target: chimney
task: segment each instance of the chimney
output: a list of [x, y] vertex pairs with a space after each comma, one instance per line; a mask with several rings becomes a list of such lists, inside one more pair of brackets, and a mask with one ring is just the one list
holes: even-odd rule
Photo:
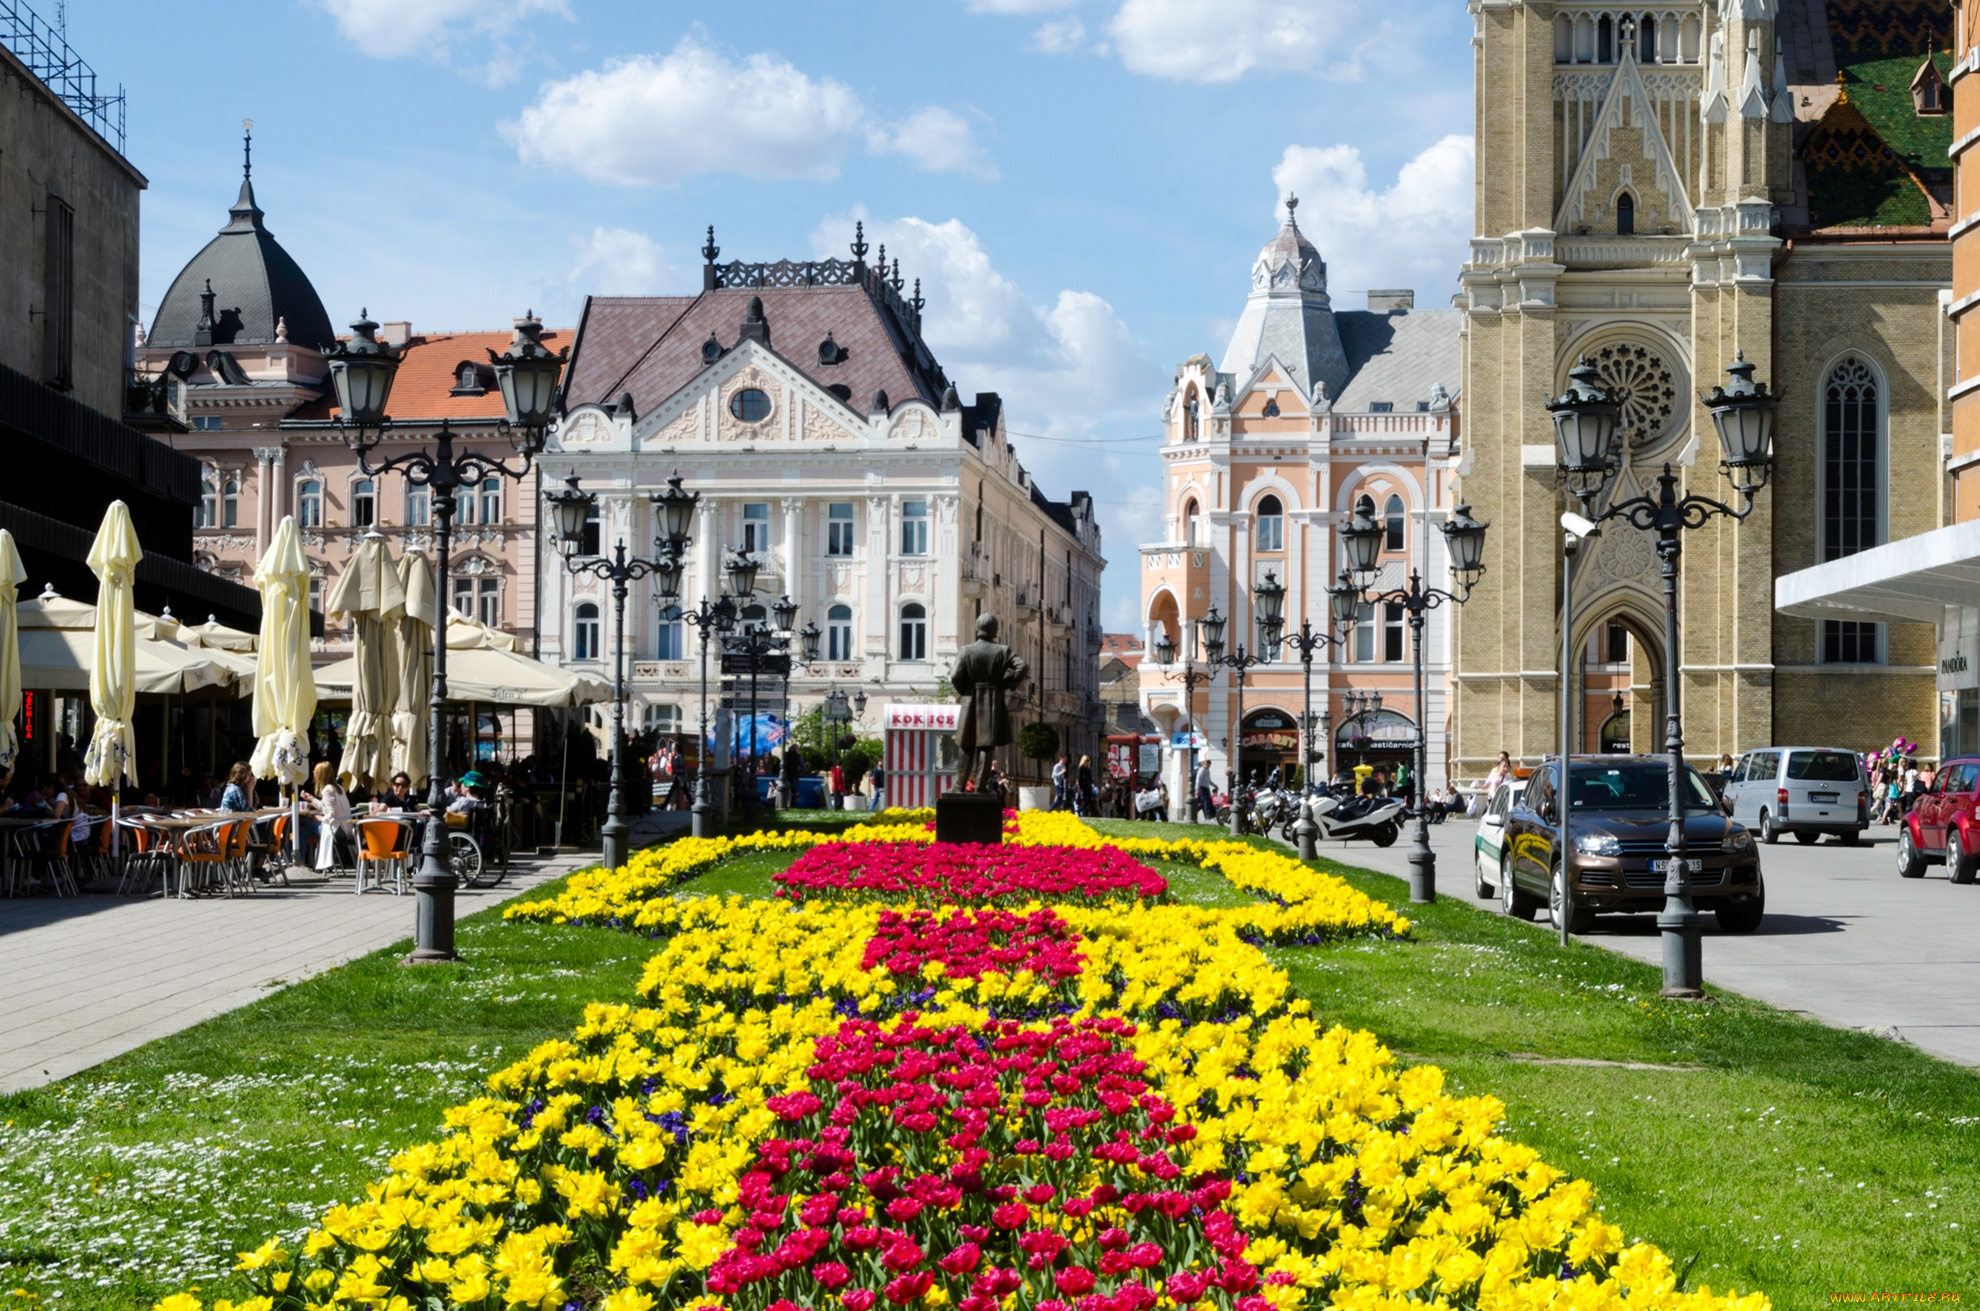
[[1384, 313], [1396, 313], [1407, 312], [1413, 309], [1414, 294], [1412, 289], [1372, 289], [1367, 292], [1367, 308], [1369, 312]]
[[407, 321], [389, 321], [382, 324], [379, 339], [386, 344], [395, 348], [403, 348], [408, 344], [412, 335], [411, 323]]

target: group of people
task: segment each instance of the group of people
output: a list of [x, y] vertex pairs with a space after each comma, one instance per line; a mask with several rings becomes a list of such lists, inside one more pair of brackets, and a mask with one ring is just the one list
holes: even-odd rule
[[1081, 755], [1075, 768], [1070, 754], [1062, 754], [1054, 764], [1051, 775], [1053, 791], [1053, 810], [1069, 809], [1081, 817], [1098, 817], [1098, 796], [1090, 756]]

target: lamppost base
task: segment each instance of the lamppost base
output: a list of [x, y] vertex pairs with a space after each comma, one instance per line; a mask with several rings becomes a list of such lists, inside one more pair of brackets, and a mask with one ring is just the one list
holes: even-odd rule
[[619, 870], [626, 862], [628, 851], [630, 828], [622, 816], [612, 815], [601, 829], [602, 861], [608, 870]]
[[1663, 984], [1660, 995], [1668, 999], [1699, 1000], [1705, 996], [1702, 986], [1702, 946], [1699, 915], [1690, 907], [1679, 907], [1660, 914], [1658, 922], [1661, 933]]
[[1312, 861], [1318, 858], [1316, 842], [1319, 828], [1312, 817], [1309, 798], [1299, 801], [1300, 817], [1294, 826], [1294, 835], [1297, 843], [1298, 857], [1301, 861]]
[[1430, 904], [1436, 902], [1436, 854], [1428, 848], [1427, 842], [1422, 842], [1408, 854], [1409, 867], [1410, 901], [1416, 904]]
[[451, 872], [433, 878], [423, 871], [412, 884], [415, 901], [415, 950], [404, 960], [409, 964], [452, 963], [459, 958], [454, 946], [454, 900], [457, 882]]

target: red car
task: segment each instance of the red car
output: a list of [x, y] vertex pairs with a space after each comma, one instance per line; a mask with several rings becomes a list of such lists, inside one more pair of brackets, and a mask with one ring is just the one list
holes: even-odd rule
[[1903, 878], [1921, 878], [1928, 863], [1946, 863], [1951, 882], [1970, 885], [1975, 879], [1976, 863], [1980, 863], [1980, 820], [1975, 816], [1976, 799], [1980, 799], [1980, 756], [1949, 759], [1939, 767], [1931, 790], [1919, 798], [1901, 823], [1897, 855], [1898, 871]]

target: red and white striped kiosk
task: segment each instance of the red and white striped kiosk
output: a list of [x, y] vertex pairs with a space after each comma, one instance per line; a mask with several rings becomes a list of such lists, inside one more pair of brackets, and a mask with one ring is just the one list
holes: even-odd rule
[[959, 756], [955, 736], [959, 726], [960, 705], [955, 703], [889, 703], [884, 710], [884, 766], [886, 770], [886, 799], [888, 806], [909, 808], [932, 807], [941, 793], [956, 786]]

